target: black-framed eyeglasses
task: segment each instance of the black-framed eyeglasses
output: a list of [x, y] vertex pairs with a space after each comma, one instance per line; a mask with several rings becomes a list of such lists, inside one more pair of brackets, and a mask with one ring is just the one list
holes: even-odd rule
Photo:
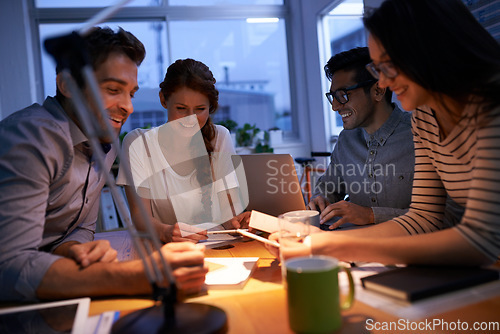
[[349, 91], [353, 90], [370, 85], [378, 81], [374, 79], [371, 80], [365, 81], [346, 88], [344, 88], [338, 89], [333, 92], [328, 92], [325, 94], [330, 104], [333, 104], [334, 99], [336, 99], [340, 104], [344, 104], [348, 102], [349, 101], [349, 97], [347, 93]]
[[379, 79], [380, 77], [380, 73], [382, 72], [387, 78], [391, 79], [396, 77], [399, 73], [397, 69], [392, 62], [393, 61], [383, 61], [385, 62], [381, 62], [377, 65], [376, 65], [372, 62], [366, 65], [366, 68], [368, 71], [374, 78]]

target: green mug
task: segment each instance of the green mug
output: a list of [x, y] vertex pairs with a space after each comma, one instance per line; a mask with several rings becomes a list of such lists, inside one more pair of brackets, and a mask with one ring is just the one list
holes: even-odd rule
[[[354, 283], [349, 269], [340, 265], [337, 259], [326, 256], [313, 256], [309, 257], [299, 257], [285, 261], [286, 272], [289, 323], [292, 330], [297, 333], [330, 333], [340, 328], [342, 323], [341, 310], [347, 310], [352, 306], [354, 299]], [[344, 303], [340, 305], [338, 274], [341, 268], [346, 271], [349, 283], [349, 293]]]

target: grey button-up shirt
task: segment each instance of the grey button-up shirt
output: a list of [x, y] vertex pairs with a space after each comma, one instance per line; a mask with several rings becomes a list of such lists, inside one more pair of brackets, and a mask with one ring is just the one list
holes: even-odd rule
[[[64, 242], [70, 241], [87, 242], [92, 240], [98, 214], [100, 193], [105, 181], [103, 173], [92, 158], [92, 150], [88, 147], [86, 135], [69, 119], [56, 99], [48, 97], [42, 106], [35, 104], [11, 115], [0, 122], [0, 300], [36, 300], [36, 290], [47, 270], [59, 257], [50, 253], [56, 247]], [[117, 152], [113, 150], [106, 155], [105, 172], [109, 172]]]
[[413, 139], [411, 131], [411, 113], [405, 112], [396, 106], [388, 119], [376, 132], [371, 135], [361, 128], [342, 131], [332, 154], [330, 163], [324, 175], [320, 177], [316, 185], [313, 197], [320, 195], [326, 198], [332, 203], [342, 200], [348, 195], [351, 203], [367, 207], [371, 207], [374, 213], [375, 223], [386, 221], [406, 213], [411, 203], [412, 184], [415, 161]]

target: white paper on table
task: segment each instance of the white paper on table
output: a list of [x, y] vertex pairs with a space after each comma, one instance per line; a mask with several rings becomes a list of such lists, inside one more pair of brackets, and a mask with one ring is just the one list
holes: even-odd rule
[[222, 257], [218, 258], [205, 258], [205, 262], [208, 263], [209, 267], [216, 267], [210, 270], [206, 275], [205, 283], [208, 289], [237, 289], [242, 288], [247, 282], [259, 259], [258, 257]]

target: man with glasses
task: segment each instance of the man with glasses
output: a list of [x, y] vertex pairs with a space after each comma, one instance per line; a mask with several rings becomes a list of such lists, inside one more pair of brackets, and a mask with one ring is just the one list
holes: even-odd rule
[[317, 182], [309, 207], [321, 212], [322, 229], [333, 229], [345, 227], [351, 224], [358, 225], [376, 224], [406, 213], [410, 205], [415, 157], [411, 129], [411, 114], [403, 111], [391, 102], [392, 92], [385, 88], [379, 88], [376, 77], [371, 72], [396, 70], [389, 66], [373, 69], [373, 64], [367, 65], [370, 61], [368, 48], [362, 47], [339, 53], [331, 58], [325, 66], [325, 74], [331, 82], [330, 92], [325, 94], [332, 106], [332, 110], [339, 113], [342, 118], [344, 130], [340, 133], [339, 138], [331, 157], [331, 162], [326, 171]]

